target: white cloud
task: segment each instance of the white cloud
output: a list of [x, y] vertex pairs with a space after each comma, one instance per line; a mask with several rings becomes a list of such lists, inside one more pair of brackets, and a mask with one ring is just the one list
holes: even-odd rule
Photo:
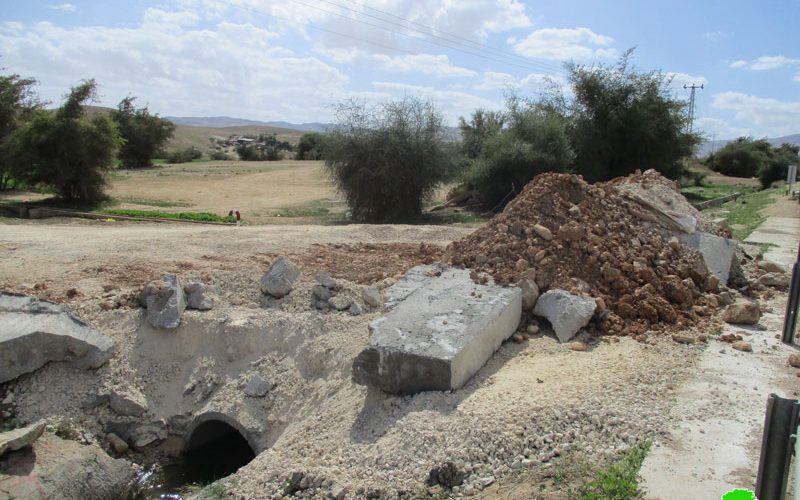
[[[41, 83], [40, 90], [44, 99], [58, 102], [69, 87], [86, 78], [95, 77], [100, 86], [101, 104], [112, 106], [129, 93], [150, 105], [150, 109], [163, 115], [187, 115], [194, 116], [229, 115], [260, 119], [285, 119], [293, 121], [316, 121], [329, 114], [328, 105], [348, 94], [349, 77], [341, 71], [314, 57], [294, 55], [292, 51], [277, 44], [274, 32], [248, 24], [221, 22], [203, 29], [186, 28], [192, 17], [150, 12], [148, 20], [134, 28], [92, 27], [61, 28], [48, 23], [28, 24], [22, 32], [6, 24], [0, 26], [0, 44], [3, 48], [3, 62], [12, 72], [36, 77]], [[181, 29], [163, 29], [166, 22], [185, 27]]]
[[450, 77], [467, 77], [476, 75], [476, 72], [463, 67], [455, 66], [451, 64], [447, 55], [420, 54], [391, 57], [382, 55], [375, 58], [380, 62], [382, 69], [395, 72], [412, 72], [430, 75], [441, 78]]
[[791, 58], [783, 56], [761, 56], [757, 58], [749, 61], [745, 60], [738, 60], [730, 64], [730, 67], [736, 69], [746, 69], [754, 71], [760, 71], [771, 70], [800, 65], [800, 59]]
[[595, 33], [588, 28], [579, 27], [577, 28], [548, 28], [536, 30], [522, 40], [515, 43], [514, 48], [519, 54], [529, 57], [563, 60], [574, 59], [590, 59], [594, 58], [607, 59], [615, 58], [618, 54], [616, 50], [609, 47], [613, 42], [613, 38]]
[[519, 78], [507, 73], [495, 72], [488, 71], [483, 73], [482, 81], [473, 87], [474, 89], [485, 91], [507, 90], [532, 91], [540, 91], [546, 89], [552, 85], [558, 86], [566, 91], [567, 82], [565, 77], [559, 74], [531, 73], [524, 77]]
[[794, 76], [793, 81], [795, 82], [799, 82], [800, 84], [800, 72], [799, 72]]
[[48, 8], [65, 12], [73, 12], [77, 11], [77, 7], [73, 4], [69, 3], [62, 3], [60, 4], [48, 4]]
[[704, 37], [708, 40], [714, 42], [715, 42], [719, 41], [728, 37], [728, 34], [722, 31], [717, 30], [719, 31], [708, 32], [704, 33]]
[[681, 88], [685, 85], [705, 85], [709, 82], [705, 77], [701, 76], [695, 76], [680, 72], [672, 72], [665, 75], [672, 79], [672, 88]]
[[695, 119], [694, 124], [695, 130], [699, 131], [709, 139], [719, 140], [732, 139], [743, 136], [753, 135], [753, 129], [733, 126], [726, 121], [721, 119], [709, 117], [702, 117]]
[[758, 131], [758, 135], [763, 135], [775, 137], [797, 133], [800, 122], [800, 101], [781, 101], [776, 99], [753, 96], [737, 92], [724, 92], [713, 95], [712, 107], [718, 109], [732, 111], [739, 122], [748, 125], [750, 129]]
[[492, 110], [504, 108], [504, 102], [488, 99], [464, 92], [452, 90], [440, 90], [432, 87], [391, 82], [373, 82], [374, 87], [394, 97], [401, 97], [405, 95], [410, 95], [430, 99], [445, 116], [445, 121], [451, 125], [455, 125], [459, 116], [464, 116], [479, 108]]
[[145, 28], [172, 29], [187, 27], [195, 24], [200, 20], [200, 16], [194, 12], [184, 11], [166, 11], [155, 8], [147, 8], [144, 14], [143, 24]]

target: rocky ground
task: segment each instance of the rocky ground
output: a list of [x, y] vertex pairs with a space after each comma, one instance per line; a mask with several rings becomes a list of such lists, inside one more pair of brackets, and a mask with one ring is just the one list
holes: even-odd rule
[[[732, 356], [750, 355], [740, 341], [759, 348], [758, 335], [773, 336], [775, 331], [757, 331], [747, 338], [719, 336], [723, 302], [746, 296], [779, 308], [785, 294], [783, 284], [757, 283], [760, 276], [773, 272], [742, 256], [750, 285], [740, 291], [711, 287], [694, 267], [697, 255], [646, 232], [585, 224], [578, 239], [561, 230], [577, 217], [595, 218], [595, 206], [580, 204], [602, 195], [575, 183], [584, 200], [551, 200], [559, 222], [532, 220], [516, 228], [512, 209], [476, 234], [466, 228], [397, 226], [225, 228], [89, 223], [70, 225], [15, 224], [1, 226], [0, 247], [14, 257], [0, 271], [0, 288], [59, 302], [115, 342], [116, 355], [98, 370], [85, 370], [57, 362], [0, 387], [3, 416], [27, 424], [43, 419], [77, 440], [99, 444], [115, 455], [143, 462], [177, 451], [174, 439], [194, 416], [215, 413], [234, 416], [253, 444], [264, 452], [221, 485], [238, 498], [301, 497], [392, 497], [404, 492], [416, 495], [500, 496], [509, 483], [529, 485], [521, 497], [571, 498], [591, 473], [637, 443], [662, 438], [681, 417], [671, 411], [683, 382], [702, 375], [695, 365], [703, 349], [723, 349]], [[381, 313], [363, 299], [364, 286], [383, 288], [413, 265], [443, 258], [458, 259], [503, 282], [514, 282], [525, 266], [506, 254], [518, 251], [511, 245], [498, 249], [498, 235], [507, 231], [536, 244], [527, 267], [540, 266], [543, 288], [556, 284], [603, 298], [622, 324], [635, 329], [594, 327], [594, 334], [580, 333], [580, 344], [560, 344], [542, 321], [537, 327], [528, 317], [520, 334], [504, 345], [463, 389], [398, 397], [356, 385], [349, 380], [352, 360], [367, 343], [369, 323]], [[216, 304], [210, 311], [186, 310], [177, 330], [151, 328], [137, 299], [144, 284], [167, 273], [175, 273], [182, 282], [201, 281], [218, 289]], [[677, 316], [671, 327], [623, 312], [627, 294], [635, 300], [643, 269], [654, 269], [652, 301], [665, 301]], [[280, 299], [264, 295], [259, 279], [280, 253], [298, 265], [302, 274], [288, 295]], [[349, 301], [347, 308], [319, 307], [317, 273], [327, 273], [338, 281], [338, 296]], [[601, 258], [620, 273], [586, 271], [585, 252]], [[108, 439], [109, 432], [125, 434], [134, 449], [117, 453]], [[571, 256], [572, 276], [552, 257], [557, 250]], [[596, 240], [618, 230], [623, 233], [609, 250]], [[269, 387], [255, 396], [248, 388], [257, 376]], [[552, 239], [537, 236], [536, 223], [548, 229]], [[681, 286], [688, 292], [679, 301], [669, 295]], [[432, 470], [443, 485], [426, 486]], [[634, 262], [643, 253], [652, 253], [638, 269]], [[565, 469], [582, 471], [564, 480]], [[616, 215], [626, 222], [631, 207]], [[671, 289], [669, 276], [679, 277]]]

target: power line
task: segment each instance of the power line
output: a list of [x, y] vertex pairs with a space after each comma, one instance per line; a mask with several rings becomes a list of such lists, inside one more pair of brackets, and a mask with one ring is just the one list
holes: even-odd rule
[[[419, 52], [411, 51], [374, 41], [322, 27], [313, 23], [307, 22], [303, 25], [313, 29], [373, 45], [389, 50], [414, 55], [421, 55]], [[533, 70], [542, 71], [542, 69], [534, 66], [535, 63], [528, 63], [524, 66], [513, 62], [499, 59], [441, 44], [430, 40], [420, 39], [420, 41], [446, 48], [456, 50], [478, 57], [502, 64], [513, 65], [530, 71]], [[392, 30], [385, 27], [347, 16], [311, 5], [298, 0], [289, 0], [295, 3], [327, 13], [339, 16], [351, 21], [359, 22], [409, 38], [413, 38], [410, 35]], [[243, 5], [238, 5], [229, 1], [223, 0], [217, 0], [218, 2], [231, 7], [252, 12], [283, 21], [291, 23], [297, 23], [294, 20], [278, 16], [260, 9]], [[474, 68], [482, 72], [482, 69]]]
[[[300, 0], [289, 0], [295, 3], [301, 5], [343, 18], [347, 20], [356, 22], [408, 38], [416, 39], [422, 42], [462, 52], [472, 56], [489, 60], [494, 62], [516, 66], [531, 71], [533, 70], [540, 71], [544, 70], [535, 63], [527, 61], [520, 63], [513, 61], [500, 59], [480, 53], [471, 48], [464, 49], [450, 45], [445, 45], [434, 40], [420, 39], [399, 31], [367, 21], [345, 15], [341, 13], [321, 8], [307, 3]], [[357, 14], [363, 14], [386, 23], [393, 24], [425, 35], [444, 40], [451, 44], [456, 44], [465, 45], [444, 38], [439, 36], [426, 33], [419, 30], [413, 29], [357, 11], [325, 0], [319, 0], [324, 2], [353, 12]]]
[[424, 29], [425, 31], [411, 27], [360, 11], [356, 10], [328, 0], [317, 0], [331, 5], [390, 24], [407, 29], [451, 43], [467, 47], [473, 50], [482, 50], [495, 53], [494, 55], [518, 61], [528, 65], [535, 65], [553, 71], [563, 72], [563, 68], [558, 65], [536, 61], [532, 61], [528, 58], [511, 53], [446, 31], [405, 18], [383, 10], [379, 9], [351, 0], [343, 0], [368, 10], [376, 12], [399, 20], [405, 23], [414, 25]]

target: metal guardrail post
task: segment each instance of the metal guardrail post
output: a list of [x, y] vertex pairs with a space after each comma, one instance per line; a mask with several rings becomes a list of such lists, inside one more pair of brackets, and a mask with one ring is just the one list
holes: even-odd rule
[[793, 266], [791, 284], [787, 300], [787, 304], [783, 328], [782, 337], [783, 342], [789, 344], [793, 343], [798, 321], [798, 310], [800, 307], [800, 249], [799, 247], [797, 260]]
[[797, 429], [800, 410], [800, 405], [797, 400], [783, 398], [771, 393], [768, 399], [757, 478], [755, 494], [759, 500], [783, 500], [785, 496], [791, 456], [793, 449], [791, 437]]

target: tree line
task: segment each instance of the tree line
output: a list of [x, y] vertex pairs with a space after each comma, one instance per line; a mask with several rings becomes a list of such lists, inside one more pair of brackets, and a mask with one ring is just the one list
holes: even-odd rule
[[566, 91], [554, 84], [537, 99], [508, 95], [503, 111], [476, 110], [469, 119], [460, 118], [461, 142], [448, 141], [441, 113], [429, 102], [411, 98], [374, 107], [357, 102], [339, 104], [336, 124], [318, 149], [332, 178], [344, 195], [354, 218], [367, 221], [385, 221], [412, 217], [420, 213], [423, 200], [444, 180], [458, 180], [457, 191], [477, 197], [485, 207], [501, 208], [536, 175], [548, 171], [576, 173], [591, 181], [600, 181], [652, 168], [675, 180], [685, 173], [685, 160], [700, 141], [699, 135], [688, 132], [685, 102], [671, 96], [669, 77], [661, 72], [638, 73], [630, 64], [631, 51], [627, 51], [614, 66], [567, 65], [569, 87]]
[[96, 99], [97, 85], [92, 78], [71, 88], [60, 107], [49, 111], [33, 90], [36, 80], [14, 74], [0, 77], [0, 189], [22, 186], [40, 186], [54, 193], [63, 200], [82, 203], [94, 203], [105, 199], [104, 189], [107, 182], [107, 173], [118, 165], [128, 168], [149, 166], [156, 155], [173, 135], [175, 126], [170, 122], [150, 113], [147, 107], [135, 107], [135, 97], [128, 96], [119, 103], [118, 108], [110, 113], [87, 113], [86, 105]]
[[769, 188], [773, 182], [786, 178], [789, 164], [798, 164], [798, 153], [800, 153], [800, 146], [785, 143], [777, 147], [773, 147], [768, 141], [744, 136], [732, 141], [706, 158], [705, 164], [713, 170], [728, 176], [743, 177], [758, 177], [762, 188]]

